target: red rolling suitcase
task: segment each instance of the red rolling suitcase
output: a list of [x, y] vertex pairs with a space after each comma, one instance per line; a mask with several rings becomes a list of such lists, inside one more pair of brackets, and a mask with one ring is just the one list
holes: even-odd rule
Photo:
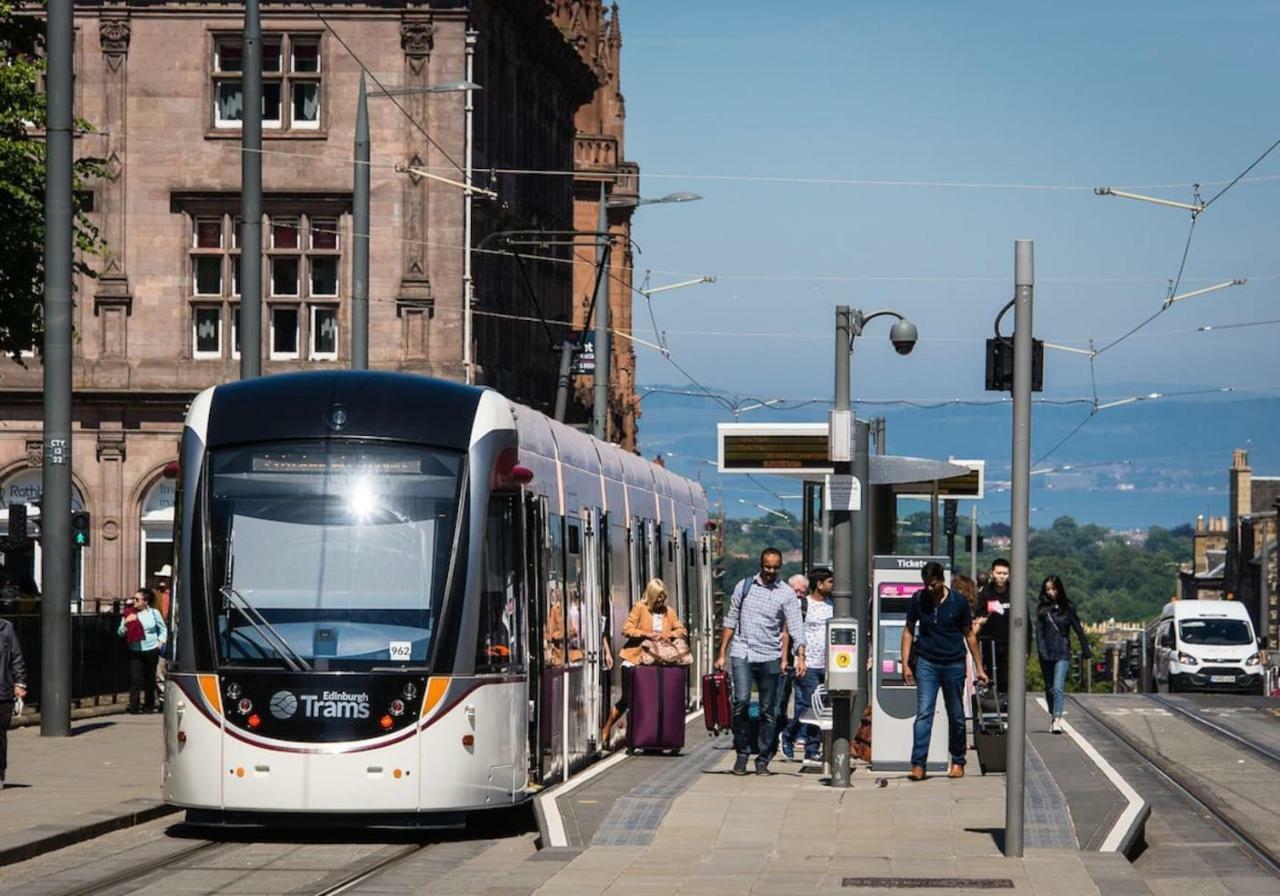
[[651, 750], [668, 750], [678, 752], [685, 744], [685, 698], [687, 677], [685, 666], [636, 666], [632, 672], [630, 716], [626, 736], [628, 751]]
[[702, 677], [702, 699], [705, 724], [709, 733], [713, 735], [732, 730], [732, 710], [730, 696], [730, 679], [725, 671], [715, 671]]

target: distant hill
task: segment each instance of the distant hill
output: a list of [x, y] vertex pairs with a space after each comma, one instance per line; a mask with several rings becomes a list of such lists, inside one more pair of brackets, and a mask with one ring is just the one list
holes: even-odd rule
[[[1206, 399], [1166, 399], [1145, 401], [1101, 411], [1048, 459], [1039, 460], [1088, 416], [1088, 405], [1036, 404], [1033, 409], [1033, 469], [1052, 470], [1033, 476], [1032, 523], [1045, 527], [1061, 515], [1112, 528], [1174, 527], [1194, 520], [1197, 514], [1226, 515], [1227, 472], [1234, 448], [1247, 448], [1255, 475], [1280, 475], [1280, 398], [1239, 397], [1227, 394]], [[722, 492], [728, 513], [745, 516], [744, 502], [799, 511], [799, 483], [776, 477], [758, 477], [764, 488], [739, 475], [721, 477], [705, 460], [716, 459], [715, 423], [733, 421], [733, 416], [719, 404], [704, 397], [653, 392], [645, 396], [640, 424], [640, 448], [648, 458], [663, 452], [670, 469], [702, 480], [714, 502]], [[950, 406], [930, 409], [863, 406], [859, 415], [886, 417], [888, 452], [910, 456], [986, 458], [989, 496], [979, 505], [983, 520], [1008, 519], [1008, 492], [993, 492], [991, 483], [1009, 478], [1012, 409], [1008, 405]], [[828, 406], [816, 404], [793, 410], [759, 409], [741, 415], [741, 422], [825, 421]], [[916, 508], [904, 503], [902, 515]], [[661, 387], [684, 392], [687, 386]]]

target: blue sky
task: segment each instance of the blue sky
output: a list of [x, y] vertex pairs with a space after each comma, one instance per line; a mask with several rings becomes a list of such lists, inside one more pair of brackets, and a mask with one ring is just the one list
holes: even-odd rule
[[[641, 2], [622, 3], [628, 156], [640, 164], [645, 197], [686, 189], [704, 195], [702, 202], [641, 208], [636, 215], [637, 279], [650, 267], [655, 285], [712, 273], [718, 283], [664, 293], [652, 301], [677, 361], [706, 385], [759, 396], [830, 396], [833, 306], [898, 309], [918, 323], [923, 341], [909, 359], [892, 353], [883, 320], [858, 341], [853, 395], [868, 398], [982, 397], [982, 345], [997, 310], [1011, 295], [1014, 238], [1036, 242], [1036, 335], [1054, 341], [1117, 336], [1159, 308], [1187, 238], [1187, 212], [1091, 194], [1104, 184], [1189, 202], [1197, 180], [1206, 200], [1279, 138], [1280, 10], [1274, 3], [1080, 2], [1070, 5], [918, 2]], [[1275, 383], [1277, 326], [1194, 333], [1197, 326], [1280, 318], [1280, 215], [1280, 148], [1252, 173], [1200, 217], [1180, 291], [1245, 276], [1249, 284], [1177, 304], [1140, 334], [1096, 360], [1098, 390], [1105, 401], [1141, 390]], [[706, 175], [1044, 185], [1084, 189], [960, 188], [716, 180]], [[1082, 356], [1050, 353], [1045, 395], [1087, 395], [1090, 365]], [[638, 349], [640, 384], [683, 382], [681, 374], [650, 350]], [[645, 336], [649, 317], [641, 302], [635, 312], [637, 335]]]

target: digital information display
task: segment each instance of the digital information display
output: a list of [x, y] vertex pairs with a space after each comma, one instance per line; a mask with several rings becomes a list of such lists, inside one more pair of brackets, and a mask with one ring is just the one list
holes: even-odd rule
[[722, 472], [802, 474], [820, 477], [833, 472], [834, 468], [829, 458], [827, 423], [804, 424], [720, 424], [717, 428], [719, 448], [718, 468]]

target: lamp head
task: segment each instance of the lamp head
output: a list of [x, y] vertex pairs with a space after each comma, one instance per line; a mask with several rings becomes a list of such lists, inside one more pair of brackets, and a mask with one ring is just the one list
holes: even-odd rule
[[905, 320], [899, 320], [893, 324], [890, 333], [890, 341], [897, 352], [901, 355], [907, 355], [911, 353], [918, 339], [918, 331], [914, 324]]

